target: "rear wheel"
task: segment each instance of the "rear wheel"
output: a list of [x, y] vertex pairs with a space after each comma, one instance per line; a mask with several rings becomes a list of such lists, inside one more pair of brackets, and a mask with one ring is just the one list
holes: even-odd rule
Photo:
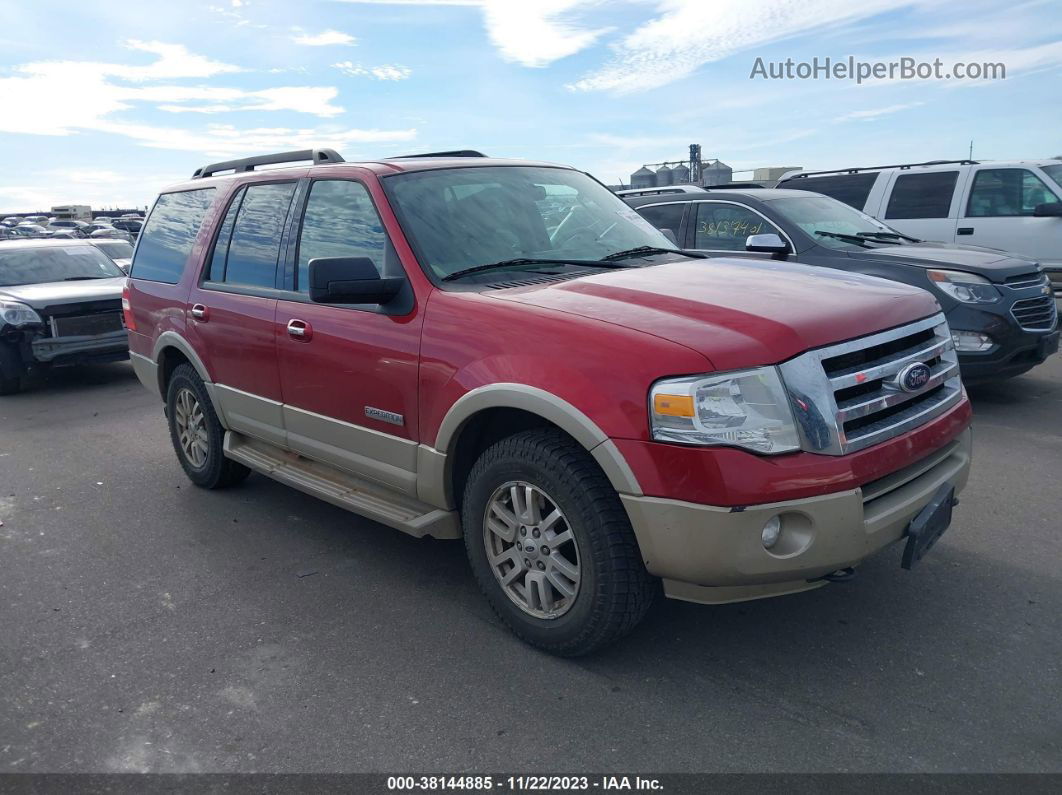
[[553, 653], [568, 656], [587, 654], [625, 635], [642, 619], [656, 592], [657, 582], [646, 572], [628, 517], [612, 485], [584, 449], [559, 430], [532, 430], [504, 439], [484, 452], [471, 470], [465, 491], [462, 513], [466, 550], [479, 585], [497, 614], [521, 639]]
[[241, 464], [225, 457], [223, 453], [224, 429], [221, 425], [202, 380], [192, 366], [184, 363], [175, 369], [167, 387], [167, 415], [172, 443], [178, 459], [190, 480], [198, 486], [210, 489], [221, 488], [235, 484], [246, 478], [250, 470]]

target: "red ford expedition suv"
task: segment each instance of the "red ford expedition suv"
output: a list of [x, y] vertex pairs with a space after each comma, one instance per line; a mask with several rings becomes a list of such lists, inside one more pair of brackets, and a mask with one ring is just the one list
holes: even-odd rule
[[[798, 592], [851, 576], [853, 566], [888, 545], [905, 540], [903, 567], [910, 568], [948, 527], [955, 495], [967, 482], [971, 451], [970, 413], [946, 322], [930, 293], [894, 282], [784, 263], [694, 262], [590, 175], [557, 165], [490, 159], [470, 150], [346, 164], [333, 150], [318, 149], [213, 164], [159, 195], [139, 240], [123, 302], [134, 366], [143, 384], [163, 397], [175, 452], [190, 480], [206, 489], [232, 485], [253, 470], [411, 535], [463, 539], [474, 574], [494, 609], [519, 637], [557, 654], [585, 654], [624, 634], [640, 620], [661, 584], [668, 597], [713, 604]], [[255, 170], [302, 159], [313, 165]]]

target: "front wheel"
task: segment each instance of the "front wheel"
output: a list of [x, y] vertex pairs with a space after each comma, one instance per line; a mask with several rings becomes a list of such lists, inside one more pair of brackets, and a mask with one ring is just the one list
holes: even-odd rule
[[222, 488], [239, 482], [246, 478], [250, 470], [241, 464], [225, 457], [223, 451], [224, 431], [201, 378], [191, 365], [183, 364], [175, 369], [167, 387], [167, 416], [172, 443], [180, 464], [191, 481], [198, 486], [210, 489]]
[[484, 452], [471, 470], [464, 494], [462, 520], [468, 558], [481, 588], [499, 617], [522, 639], [545, 650], [568, 657], [586, 654], [611, 643], [631, 630], [643, 617], [656, 592], [656, 582], [646, 571], [627, 515], [612, 485], [584, 449], [559, 430], [532, 430], [503, 439]]

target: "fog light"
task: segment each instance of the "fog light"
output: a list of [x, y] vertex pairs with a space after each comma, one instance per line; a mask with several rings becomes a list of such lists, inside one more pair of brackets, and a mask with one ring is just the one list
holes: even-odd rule
[[761, 538], [764, 548], [769, 549], [773, 547], [778, 541], [782, 527], [781, 517], [776, 515], [766, 522], [761, 533]]
[[994, 344], [991, 338], [987, 335], [981, 333], [969, 331], [955, 331], [953, 330], [951, 334], [955, 349], [961, 352], [982, 352], [991, 348]]

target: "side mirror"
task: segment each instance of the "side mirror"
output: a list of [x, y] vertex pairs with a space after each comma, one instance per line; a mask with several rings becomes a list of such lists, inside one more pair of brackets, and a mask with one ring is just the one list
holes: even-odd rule
[[397, 296], [405, 282], [405, 278], [381, 278], [371, 259], [360, 257], [328, 257], [311, 259], [309, 263], [309, 296], [312, 301], [322, 303], [357, 304], [386, 304]]
[[679, 246], [675, 232], [671, 229], [667, 228], [661, 228], [657, 231], [659, 231], [674, 245], [678, 248]]
[[1035, 206], [1033, 213], [1034, 217], [1062, 217], [1062, 202], [1053, 202], [1043, 203]]
[[746, 251], [779, 255], [783, 255], [790, 252], [789, 246], [777, 233], [768, 233], [748, 236], [745, 244]]

